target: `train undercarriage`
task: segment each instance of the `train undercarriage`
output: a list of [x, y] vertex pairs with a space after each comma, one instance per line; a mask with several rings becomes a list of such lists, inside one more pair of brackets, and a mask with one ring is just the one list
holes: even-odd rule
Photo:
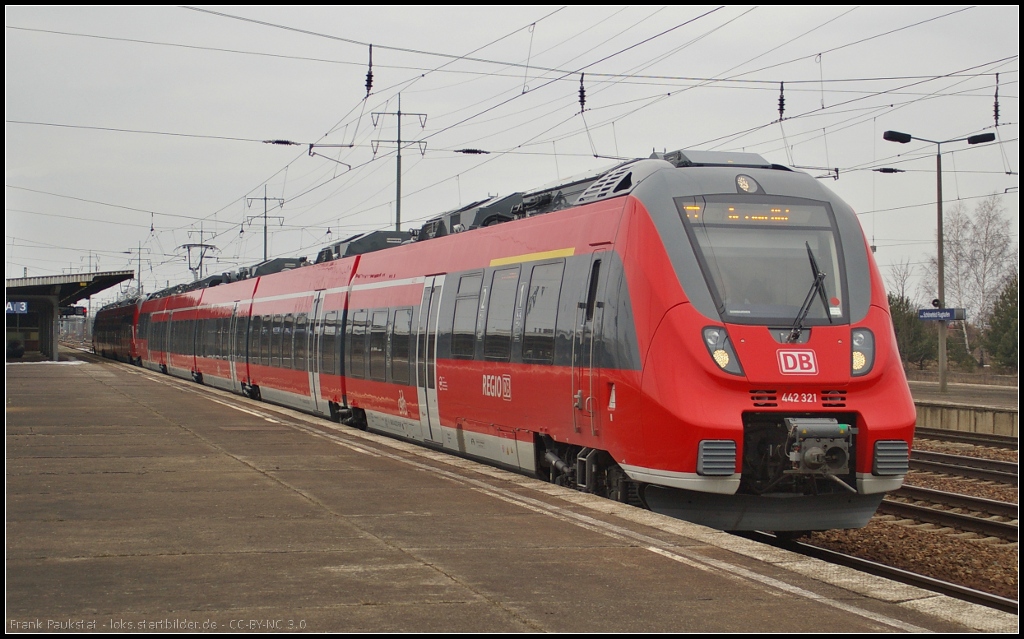
[[762, 414], [745, 418], [742, 470], [739, 489], [733, 494], [702, 492], [641, 483], [631, 480], [606, 451], [559, 443], [545, 436], [538, 436], [538, 476], [547, 481], [721, 530], [760, 530], [787, 533], [838, 528], [860, 528], [868, 523], [885, 494], [859, 494], [856, 487], [855, 458], [855, 416], [851, 414], [831, 414], [827, 416]]

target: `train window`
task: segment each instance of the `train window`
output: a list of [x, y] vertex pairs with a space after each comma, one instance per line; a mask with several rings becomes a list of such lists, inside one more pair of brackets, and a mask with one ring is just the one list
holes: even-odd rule
[[451, 343], [451, 356], [456, 359], [472, 359], [475, 354], [475, 342], [478, 316], [480, 288], [483, 276], [479, 274], [464, 275], [460, 279], [454, 313], [453, 329]]
[[810, 264], [813, 259], [817, 271], [823, 273], [824, 300], [816, 300], [806, 312], [805, 325], [826, 324], [845, 317], [843, 258], [831, 212], [824, 203], [775, 197], [738, 198], [723, 196], [707, 196], [703, 198], [677, 199], [680, 215], [699, 260], [706, 281], [724, 318], [740, 323], [767, 323], [788, 325], [800, 314], [809, 289], [813, 290], [816, 271]]
[[236, 314], [234, 318], [235, 320], [234, 328], [235, 328], [233, 353], [229, 354], [234, 361], [244, 361], [246, 351], [247, 329], [248, 319], [245, 315]]
[[198, 356], [207, 357], [211, 358], [215, 356], [216, 322], [213, 318], [206, 319], [196, 319], [196, 351]]
[[468, 296], [475, 296], [479, 294], [480, 288], [482, 281], [482, 274], [478, 274], [466, 275], [461, 277], [459, 284], [457, 296], [459, 297]]
[[553, 363], [556, 319], [564, 263], [557, 263], [535, 266], [532, 273], [529, 291], [526, 303], [523, 345], [523, 361], [535, 363]]
[[256, 316], [251, 319], [250, 326], [249, 362], [258, 364], [260, 360], [260, 338], [262, 323], [262, 316]]
[[218, 356], [222, 359], [227, 359], [229, 354], [232, 337], [230, 330], [230, 317], [222, 317], [220, 320], [218, 347]]
[[478, 296], [460, 298], [456, 299], [453, 331], [451, 341], [451, 356], [456, 359], [472, 359], [475, 351], [475, 335], [477, 316]]
[[294, 353], [294, 325], [295, 319], [292, 314], [285, 314], [282, 324], [282, 339], [281, 362], [281, 367], [290, 369], [294, 367], [293, 359]]
[[199, 332], [197, 336], [202, 342], [201, 348], [203, 357], [215, 358], [217, 355], [217, 326], [218, 320], [214, 318], [197, 320], [199, 327]]
[[270, 350], [271, 358], [270, 365], [273, 367], [281, 367], [282, 340], [283, 330], [282, 331], [283, 318], [280, 314], [272, 316], [271, 352]]
[[588, 294], [586, 306], [586, 321], [591, 321], [593, 318], [597, 300], [597, 293], [600, 274], [601, 260], [594, 260], [592, 267], [592, 271], [590, 277]]
[[294, 369], [303, 371], [308, 370], [308, 344], [307, 321], [307, 314], [297, 314], [295, 318], [294, 339]]
[[218, 318], [207, 318], [209, 319], [198, 320], [200, 331], [198, 335], [204, 338], [203, 351], [204, 357], [217, 358]]
[[370, 330], [369, 353], [370, 378], [379, 381], [385, 381], [386, 363], [385, 353], [388, 312], [387, 310], [373, 312]]
[[486, 360], [495, 361], [508, 361], [511, 353], [511, 332], [518, 284], [519, 266], [512, 268], [494, 270], [488, 305], [484, 341], [484, 356]]
[[324, 374], [334, 375], [338, 374], [337, 363], [337, 311], [330, 311], [326, 316], [322, 323], [322, 334], [320, 340], [320, 372]]
[[140, 340], [149, 340], [149, 331], [150, 321], [149, 315], [140, 315], [139, 322], [138, 331], [138, 335], [137, 335]]
[[365, 378], [366, 351], [366, 341], [367, 335], [366, 326], [368, 313], [365, 311], [359, 311], [354, 313], [352, 322], [350, 324], [350, 340], [348, 367], [348, 375], [355, 378]]
[[224, 317], [221, 317], [216, 320], [217, 328], [216, 353], [216, 357], [220, 359], [226, 359], [226, 356], [228, 349], [226, 345], [229, 339], [228, 325], [227, 327], [228, 318]]
[[272, 325], [272, 317], [264, 314], [261, 329], [260, 340], [261, 344], [260, 349], [260, 360], [262, 365], [269, 366], [271, 361], [271, 347]]
[[392, 328], [392, 354], [391, 359], [392, 377], [393, 383], [408, 385], [410, 381], [410, 358], [412, 351], [412, 340], [413, 336], [411, 331], [412, 309], [397, 309], [395, 313], [394, 322]]
[[208, 325], [207, 333], [209, 337], [206, 355], [208, 357], [217, 358], [221, 358], [221, 326], [222, 322], [221, 318], [211, 318], [203, 321]]

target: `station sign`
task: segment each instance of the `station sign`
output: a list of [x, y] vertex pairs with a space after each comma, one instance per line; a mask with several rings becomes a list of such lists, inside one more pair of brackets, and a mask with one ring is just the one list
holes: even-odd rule
[[28, 314], [28, 302], [22, 301], [6, 301], [6, 314]]
[[961, 308], [933, 308], [931, 309], [919, 309], [918, 315], [920, 320], [945, 321], [966, 320], [966, 314], [965, 309]]

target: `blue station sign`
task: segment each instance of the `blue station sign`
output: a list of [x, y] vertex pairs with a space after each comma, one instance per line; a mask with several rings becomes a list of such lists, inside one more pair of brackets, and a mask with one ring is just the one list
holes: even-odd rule
[[28, 314], [28, 303], [24, 301], [6, 301], [6, 314]]
[[965, 309], [961, 308], [953, 308], [937, 309], [934, 308], [930, 309], [919, 309], [919, 320], [934, 320], [945, 321], [964, 320], [966, 317]]

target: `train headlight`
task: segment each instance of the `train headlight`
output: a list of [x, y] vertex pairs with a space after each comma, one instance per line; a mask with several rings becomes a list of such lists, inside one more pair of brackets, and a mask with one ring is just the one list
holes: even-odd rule
[[851, 372], [852, 376], [861, 376], [867, 374], [873, 367], [875, 350], [873, 333], [867, 329], [854, 329], [851, 334]]
[[714, 361], [723, 371], [736, 375], [743, 375], [742, 368], [730, 342], [727, 332], [723, 327], [705, 327], [703, 331], [703, 337], [706, 348]]

